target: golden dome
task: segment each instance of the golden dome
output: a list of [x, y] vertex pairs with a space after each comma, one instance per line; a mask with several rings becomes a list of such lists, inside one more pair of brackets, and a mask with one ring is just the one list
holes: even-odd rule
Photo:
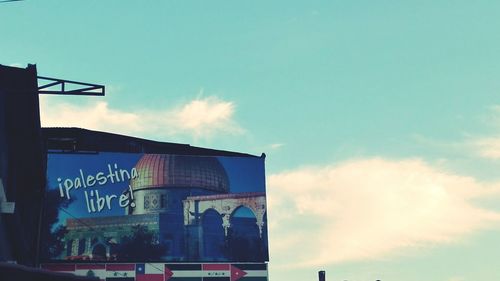
[[145, 189], [158, 188], [200, 188], [221, 193], [229, 193], [229, 181], [225, 169], [215, 157], [190, 156], [180, 155], [154, 154], [146, 154], [137, 162], [136, 167], [139, 177], [131, 180], [131, 186], [134, 191]]

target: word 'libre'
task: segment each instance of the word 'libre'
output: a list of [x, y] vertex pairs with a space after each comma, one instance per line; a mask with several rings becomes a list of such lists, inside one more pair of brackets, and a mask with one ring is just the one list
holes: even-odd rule
[[130, 196], [126, 193], [122, 193], [119, 197], [113, 194], [109, 195], [100, 196], [98, 190], [84, 191], [87, 209], [88, 213], [101, 212], [106, 206], [109, 211], [112, 207], [112, 202], [114, 199], [118, 201], [120, 207], [124, 208], [130, 205], [134, 209], [135, 205], [132, 188], [129, 184], [129, 192]]

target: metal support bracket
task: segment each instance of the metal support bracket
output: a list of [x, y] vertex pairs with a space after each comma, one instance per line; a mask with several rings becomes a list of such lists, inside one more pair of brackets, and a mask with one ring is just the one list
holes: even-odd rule
[[[105, 86], [103, 85], [94, 84], [67, 80], [54, 78], [38, 76], [39, 84], [38, 89], [38, 94], [45, 94], [68, 95], [75, 95], [98, 96], [105, 96]], [[44, 81], [47, 81], [44, 83], [39, 83]]]

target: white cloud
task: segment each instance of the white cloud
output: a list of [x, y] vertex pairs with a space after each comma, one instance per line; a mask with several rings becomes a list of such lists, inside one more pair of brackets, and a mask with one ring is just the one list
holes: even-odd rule
[[270, 224], [270, 245], [274, 263], [278, 266], [289, 267], [332, 264], [342, 262], [386, 258], [422, 247], [458, 241], [470, 233], [499, 222], [500, 214], [473, 205], [472, 201], [493, 195], [498, 195], [499, 189], [497, 185], [487, 185], [469, 177], [454, 175], [432, 167], [418, 159], [395, 161], [377, 158], [346, 162], [336, 165], [321, 167], [307, 167], [271, 175], [268, 181], [268, 204]]
[[479, 156], [489, 159], [500, 159], [500, 137], [485, 137], [481, 138], [478, 138], [472, 141], [472, 144]]
[[413, 141], [428, 148], [433, 148], [442, 153], [449, 153], [458, 154], [462, 157], [477, 157], [492, 160], [500, 160], [500, 135], [498, 134], [500, 127], [500, 105], [488, 106], [487, 113], [480, 117], [481, 125], [485, 126], [491, 130], [489, 133], [478, 134], [474, 133], [462, 132], [463, 138], [458, 140], [440, 140], [417, 134], [412, 135]]
[[233, 102], [224, 101], [214, 97], [208, 97], [206, 98], [198, 98], [180, 107], [167, 112], [165, 121], [166, 125], [169, 125], [173, 133], [188, 133], [193, 135], [196, 137], [209, 137], [216, 133], [221, 133], [238, 134], [244, 131], [232, 120], [235, 110], [235, 106]]
[[[483, 158], [495, 160], [500, 158], [500, 137], [497, 133], [489, 136], [475, 136], [469, 139], [466, 143], [478, 157], [479, 156]], [[488, 115], [482, 118], [485, 124], [490, 126], [494, 128], [496, 133], [500, 127], [500, 105], [495, 105], [490, 107]]]
[[106, 102], [98, 102], [88, 105], [78, 106], [66, 103], [62, 103], [51, 105], [45, 98], [41, 98], [40, 102], [41, 108], [41, 120], [42, 126], [49, 127], [79, 127], [96, 130], [102, 130], [115, 132], [119, 131], [123, 128], [128, 132], [140, 132], [141, 130], [139, 115], [122, 111], [110, 109]]
[[132, 112], [110, 108], [107, 102], [101, 101], [83, 105], [56, 102], [43, 95], [40, 101], [41, 109], [41, 122], [44, 127], [77, 127], [126, 134], [163, 136], [188, 135], [197, 138], [209, 138], [217, 134], [239, 134], [244, 131], [234, 120], [235, 107], [234, 103], [222, 100], [215, 97], [197, 98], [179, 107], [162, 110], [155, 110], [139, 109]]

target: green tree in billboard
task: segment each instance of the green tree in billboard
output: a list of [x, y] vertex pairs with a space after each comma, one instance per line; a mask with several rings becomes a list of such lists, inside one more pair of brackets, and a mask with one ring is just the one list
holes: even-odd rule
[[153, 232], [147, 229], [147, 227], [143, 225], [137, 225], [132, 227], [132, 235], [123, 237], [117, 247], [116, 252], [118, 260], [126, 261], [152, 261], [159, 260], [168, 252], [168, 247], [159, 241], [157, 235]]
[[45, 203], [43, 214], [45, 223], [41, 226], [41, 237], [43, 237], [43, 246], [41, 249], [41, 258], [53, 258], [59, 256], [64, 249], [64, 239], [68, 229], [63, 225], [59, 225], [56, 229], [52, 230], [53, 226], [58, 222], [58, 217], [60, 209], [67, 208], [71, 204], [73, 200], [66, 200], [60, 197], [58, 190], [53, 189], [46, 192]]

